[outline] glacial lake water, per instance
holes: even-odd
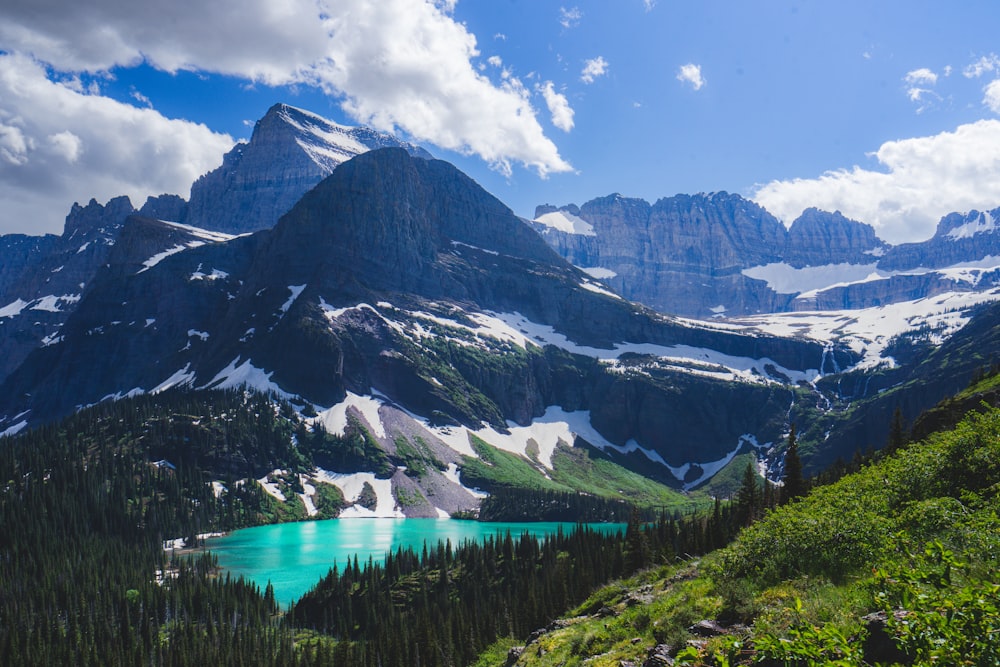
[[[262,526],[238,530],[228,535],[207,540],[207,548],[218,557],[219,566],[234,577],[243,576],[263,588],[270,581],[274,588],[276,600],[284,607],[300,597],[317,583],[336,562],[341,571],[345,564],[356,555],[363,565],[370,557],[377,563],[383,563],[385,552],[408,547],[420,552],[425,542],[430,548],[442,540],[450,540],[454,548],[464,541],[481,541],[488,537],[510,531],[515,538],[526,532],[540,538],[554,534],[561,527],[567,533],[576,528],[574,523],[541,522],[535,523],[494,523],[446,519],[334,519]],[[626,524],[589,524],[593,529],[604,531],[624,531]]]

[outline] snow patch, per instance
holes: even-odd
[[[59,304],[68,304],[80,302],[81,295],[62,295],[61,296],[49,295],[40,298],[31,306],[31,310],[51,312],[63,312]]]
[[[284,399],[291,399],[295,397],[283,390],[275,383],[271,381],[272,372],[267,372],[254,366],[249,359],[239,364],[240,357],[236,357],[229,365],[214,376],[211,381],[197,388],[200,389],[230,389],[244,386],[264,393],[273,392]]]
[[[228,273],[214,268],[208,275],[200,271],[195,271],[190,275],[189,280],[203,280],[212,281],[220,279],[225,279],[229,277]]]
[[[619,275],[614,271],[600,267],[576,267],[578,268],[593,278],[601,280],[611,279]]]
[[[570,234],[588,236],[597,236],[592,225],[581,218],[564,211],[554,211],[535,218],[535,222],[543,225],[553,230]]]
[[[475,497],[480,499],[488,497],[488,493],[484,492],[477,488],[466,487],[460,480],[460,472],[457,465],[454,463],[449,463],[447,470],[443,471],[442,473],[446,478],[467,491]]]
[[[242,236],[246,236],[249,234],[234,235],[183,224],[175,222],[160,220],[159,222],[173,228],[185,231],[197,238],[209,242],[225,242]]]
[[[308,483],[309,481],[308,477],[304,475],[299,475],[299,479],[304,492],[297,495],[302,501],[306,508],[307,516],[311,517],[317,515],[318,511],[311,497],[317,493],[315,487]]]
[[[29,303],[19,298],[0,309],[0,318],[12,318],[19,315]]]
[[[287,313],[289,309],[305,288],[305,284],[301,285],[293,286],[287,286],[291,294],[289,298],[280,308],[281,313],[283,314]]]
[[[286,498],[276,483],[270,482],[268,480],[268,475],[267,475],[257,480],[266,492],[280,502],[286,502]],[[270,474],[275,476],[283,474],[280,469],[276,469]]]
[[[872,275],[881,276],[877,271],[877,264],[856,264],[846,263],[796,268],[784,262],[779,262],[743,269],[742,274],[750,278],[765,281],[769,288],[780,294],[796,294],[807,291],[825,288],[838,283],[847,283],[869,279]]]
[[[379,438],[386,438],[386,433],[380,417],[378,411],[382,404],[380,401],[370,396],[363,396],[348,392],[345,400],[320,413],[313,419],[313,423],[321,423],[328,433],[340,436],[344,435],[347,424],[347,410],[351,407],[355,408],[362,416],[374,435]]]
[[[489,254],[495,256],[499,256],[500,253],[496,251],[483,248],[454,240],[450,242],[452,246],[459,247],[459,246],[468,248]]]
[[[209,333],[193,329],[189,329],[186,335],[190,338],[193,337],[197,337],[203,341],[207,341],[210,335]]]
[[[584,282],[579,285],[589,291],[621,300],[622,297],[607,289],[595,283],[588,282]]]
[[[951,230],[945,236],[952,240],[956,240],[970,238],[978,234],[992,232],[997,229],[996,219],[988,212],[982,213],[982,211],[976,219]]]
[[[696,479],[684,483],[683,490],[690,490],[710,479],[732,461],[747,444],[757,449],[761,448],[753,434],[743,434],[738,440],[736,447],[719,460],[707,463],[685,464],[679,467],[667,466],[676,479],[683,481],[692,467],[697,466],[702,472]]]
[[[188,249],[199,247],[206,244],[204,241],[192,241],[185,244],[178,244],[151,257],[143,262],[143,267],[137,273],[142,273],[153,267],[168,257]]]
[[[0,433],[0,438],[2,438],[16,435],[18,433],[26,427],[28,423],[27,420],[22,420],[9,427]]]
[[[180,369],[158,385],[149,391],[150,394],[157,394],[172,388],[193,384],[195,377],[195,373],[189,371],[191,364],[186,364],[184,368]]]
[[[732,323],[744,329],[753,328],[770,335],[806,339],[828,344],[836,342],[846,346],[863,358],[854,368],[871,368],[883,365],[894,366],[896,362],[883,354],[892,337],[925,326],[931,333],[931,343],[938,344],[966,324],[970,320],[969,310],[976,305],[1000,299],[1000,287],[981,292],[949,292],[917,300],[864,309],[832,311],[805,311],[733,318]]]
[[[355,504],[342,511],[339,518],[405,518],[404,514],[396,504],[392,491],[391,479],[377,479],[373,473],[367,472],[344,474],[321,469],[317,469],[314,479],[336,486],[342,491],[346,502]],[[366,482],[375,490],[377,501],[375,509],[371,510],[357,504]]]

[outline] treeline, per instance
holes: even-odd
[[[285,464],[289,438],[270,401],[234,393],[142,397],[95,406],[60,423],[0,441],[0,665],[98,665],[293,664],[294,654],[290,632],[274,624],[275,600],[247,582],[216,577],[211,559],[169,561],[161,545],[164,539],[266,522],[274,501],[255,484],[233,485],[218,498],[209,483],[221,470],[205,471],[200,462],[231,471],[251,472],[251,456]],[[172,462],[157,464],[162,455]]]
[[[4,440],[0,446],[0,664],[159,665],[244,664],[303,665],[462,665],[499,636],[523,637],[580,602],[598,585],[646,566],[704,553],[725,543],[738,527],[730,506],[719,504],[714,512],[696,517],[665,516],[646,526],[632,513],[626,534],[603,534],[586,528],[540,543],[533,538],[504,535],[480,544],[429,546],[424,553],[397,551],[383,565],[352,563],[334,571],[283,620],[270,590],[261,591],[251,583],[219,576],[211,557],[171,559],[162,549],[162,540],[274,521],[277,503],[256,484],[237,481],[274,467],[298,469],[311,463],[311,451],[291,444],[299,421],[286,409],[266,398],[235,392],[190,394],[181,392],[99,404],[54,425]],[[565,506],[570,499],[528,494],[525,499]],[[224,479],[227,490],[216,495],[210,481]],[[606,514],[611,507],[597,502],[587,510]]]
[[[494,490],[492,494],[482,500],[478,517],[481,521],[506,522],[531,521],[580,522],[587,523],[614,522],[624,523],[629,519],[631,507],[626,501],[578,493],[531,489],[514,489],[507,487],[501,487]]]
[[[624,534],[599,532],[582,524],[568,534],[561,531],[542,542],[527,534],[517,537],[507,534],[454,547],[449,543],[423,549],[422,553],[400,549],[388,555],[384,564],[351,562],[333,570],[290,609],[286,621],[291,627],[312,629],[318,633],[312,641],[300,647],[306,663],[390,667],[396,665],[451,666],[468,664],[497,638],[510,636],[522,639],[585,600],[596,587],[640,569],[696,556],[723,546],[740,530],[731,507],[717,503],[714,513],[680,518],[663,515],[655,523],[643,523],[634,507]]]

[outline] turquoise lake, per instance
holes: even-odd
[[[385,552],[410,547],[419,552],[426,540],[428,547],[436,545],[438,541],[449,540],[454,547],[465,541],[480,540],[509,531],[515,538],[526,532],[540,538],[553,534],[561,527],[566,532],[572,531],[576,524],[551,522],[527,523],[492,523],[446,519],[334,519],[262,526],[235,531],[227,536],[207,540],[207,548],[217,556],[221,568],[235,577],[241,575],[264,588],[269,580],[274,587],[276,600],[284,607],[300,597],[317,583],[335,563],[342,569],[347,561],[357,555],[363,565],[370,557],[377,563],[383,563]],[[625,524],[590,524],[593,529],[604,531],[624,531]]]

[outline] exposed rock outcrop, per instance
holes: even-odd
[[[359,154],[372,149],[394,146],[402,147],[421,157],[430,157],[424,150],[368,128],[341,126],[315,114],[283,104],[276,104],[257,122],[249,142],[236,145],[224,158],[221,166],[199,178],[191,187],[191,195],[184,222],[194,226],[238,234],[269,228],[309,190],[331,173],[336,166]]]

